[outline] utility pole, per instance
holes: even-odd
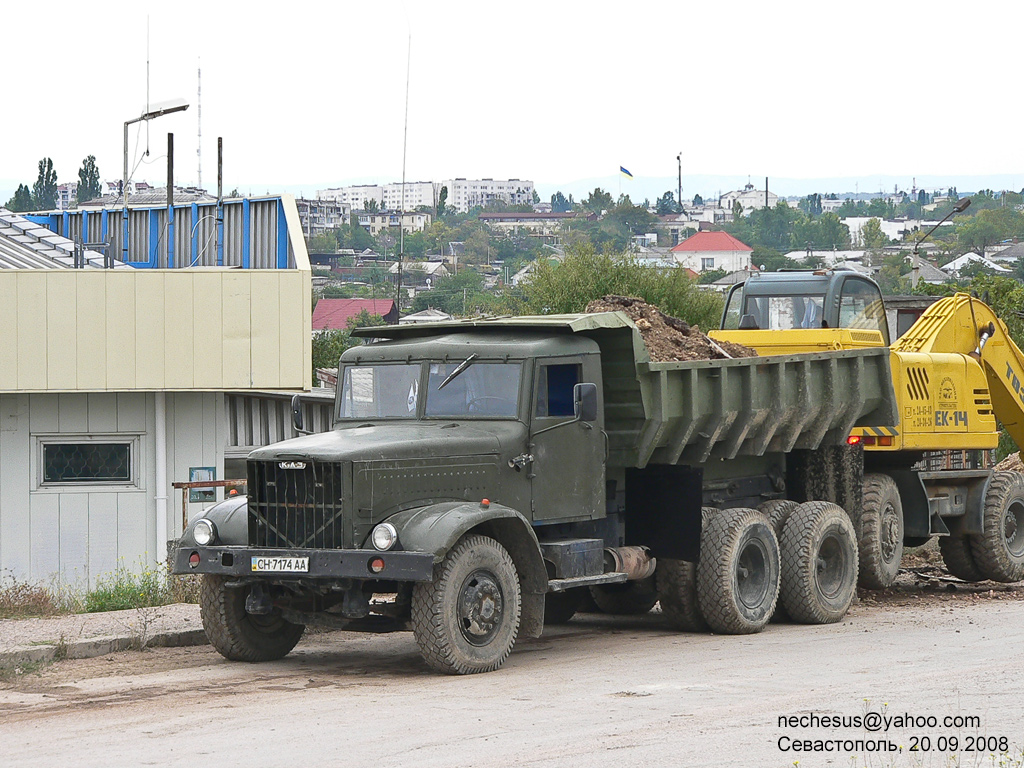
[[[677,156],[678,170],[678,189],[677,193],[678,195],[677,202],[681,211],[682,211],[682,207],[681,176],[681,150]]]

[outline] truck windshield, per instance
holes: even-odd
[[[488,363],[474,362],[455,377],[442,389],[438,388],[456,369],[460,363],[430,363],[425,414],[429,417],[487,417],[516,418],[518,411],[518,400],[521,376],[521,363]]]
[[[421,369],[421,364],[352,365],[344,369],[339,408],[339,419],[416,418]]]

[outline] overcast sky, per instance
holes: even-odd
[[[33,183],[38,158],[52,156],[59,181],[75,180],[83,157],[95,153],[103,179],[121,177],[123,121],[140,115],[146,102],[147,21],[149,17],[150,101],[184,97],[193,104],[187,112],[152,121],[146,159],[146,128],[131,127],[129,155],[140,165],[132,177],[160,185],[165,177],[166,132],[175,132],[176,182],[197,182],[197,67],[202,66],[203,184],[216,187],[216,137],[225,138],[225,187],[260,192],[303,186],[310,197],[318,187],[401,179],[407,45],[411,35],[407,180],[488,177],[533,179],[543,195],[577,180],[606,180],[606,189],[631,191],[618,174],[620,164],[637,176],[675,178],[680,150],[684,176],[701,175],[802,178],[900,176],[975,174],[1022,174],[1019,38],[1024,12],[1020,2],[982,0],[959,4],[864,0],[854,3],[747,0],[603,3],[523,0],[513,3],[447,1],[258,3],[140,2],[5,3],[0,63],[4,76],[0,194],[5,201],[18,182]]]

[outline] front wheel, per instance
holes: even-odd
[[[424,660],[433,669],[448,674],[468,674],[493,671],[504,663],[516,641],[521,617],[521,589],[515,565],[506,550],[496,540],[480,535],[467,535],[458,541],[441,562],[434,566],[433,581],[414,586],[412,602],[412,619],[414,635]]]
[[[244,610],[249,588],[228,585],[226,577],[215,575],[204,575],[200,587],[200,610],[204,629],[210,642],[219,653],[229,660],[253,662],[267,661],[282,658],[294,648],[304,632],[304,625],[293,624],[283,619],[279,609],[273,609],[270,614],[262,615],[249,614]]]
[[[971,550],[978,569],[986,578],[999,582],[1010,583],[1024,579],[1024,475],[1016,472],[995,472],[992,477],[985,498],[983,513],[983,534],[970,537]]]

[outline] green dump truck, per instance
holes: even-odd
[[[659,599],[667,622],[681,629],[750,634],[763,628],[781,604],[794,620],[819,623],[839,620],[852,601],[857,575],[857,545],[850,518],[860,510],[862,450],[846,443],[853,427],[896,424],[888,352],[884,348],[689,362],[652,362],[637,327],[621,312],[599,314],[508,318],[361,329],[371,342],[347,351],[340,360],[334,428],[258,449],[248,456],[247,496],[228,499],[202,512],[172,545],[173,573],[203,573],[201,608],[205,630],[216,649],[232,660],[261,661],[285,656],[308,625],[382,632],[411,628],[428,666],[452,674],[492,671],[504,663],[518,636],[538,637],[547,623],[568,620],[588,592],[607,612],[647,612]]]

